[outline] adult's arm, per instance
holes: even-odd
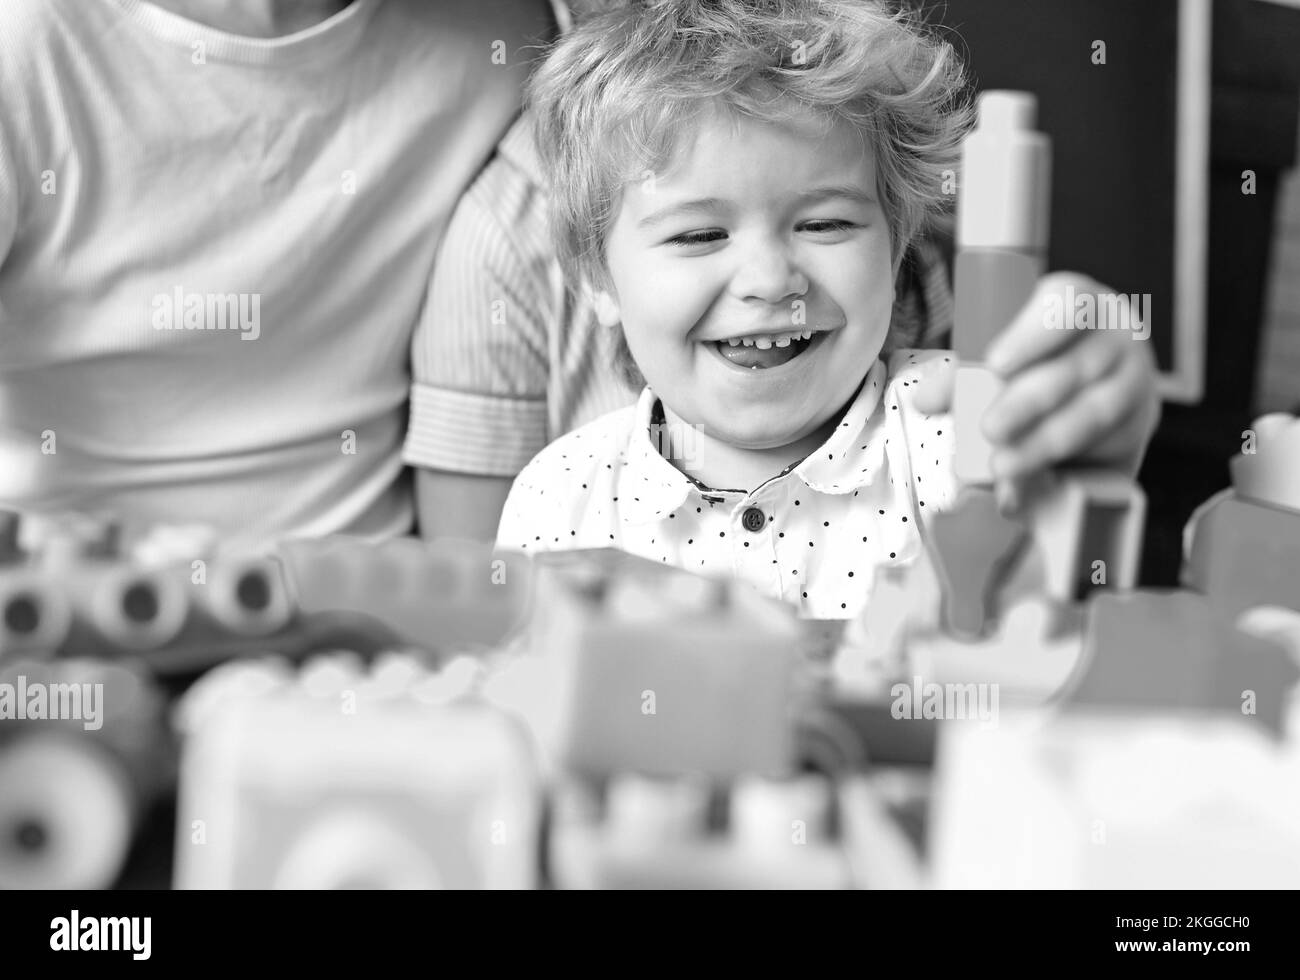
[[[422,467],[416,469],[415,493],[420,534],[427,540],[438,538],[458,538],[487,542],[495,541],[504,506],[513,482],[513,477],[470,474]]]
[[[500,515],[514,477],[548,442],[549,343],[556,311],[544,200],[538,187],[507,153],[499,152],[459,202],[441,244],[424,311],[413,337],[411,415],[403,458],[416,469],[416,500],[422,536],[494,540]],[[507,142],[525,135],[516,130],[506,137]]]

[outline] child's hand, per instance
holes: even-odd
[[[1054,329],[1047,314],[1051,302],[1072,321],[1073,300],[1084,293],[1110,294],[1110,290],[1080,273],[1059,273],[1045,276],[1020,314],[991,344],[984,363],[1006,380],[1004,389],[987,410],[981,427],[996,448],[991,465],[999,483],[1018,483],[1059,463],[1070,461],[1118,469],[1135,476],[1160,416],[1155,360],[1148,341],[1150,331],[1129,329],[1130,305],[1121,297],[1118,324],[1109,322],[1106,303],[1097,303],[1096,329]],[[951,376],[949,372],[942,381],[917,394],[917,405],[926,413],[949,411],[951,403]]]

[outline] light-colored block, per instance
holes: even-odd
[[[982,433],[981,425],[985,412],[1001,390],[1004,383],[991,370],[983,366],[962,364],[955,371],[952,410],[954,422],[956,454],[955,461],[955,475],[964,483],[974,485],[988,485],[994,481],[990,465],[993,446]]]

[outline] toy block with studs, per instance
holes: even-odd
[[[594,778],[625,770],[660,776],[696,774],[720,779],[745,773],[782,774],[791,768],[793,735],[790,705],[795,692],[799,632],[794,611],[779,601],[767,599],[741,583],[701,577],[627,554],[602,550],[550,554],[538,560],[535,613],[526,638],[526,652],[497,672],[488,693],[500,704],[509,705],[527,719],[558,768]]]
[[[396,653],[380,657],[368,668],[358,655],[342,652],[319,655],[296,670],[284,660],[238,662],[213,669],[187,692],[177,710],[183,741],[176,837],[176,886],[180,888],[319,889],[390,888],[518,889],[536,885],[541,795],[531,745],[516,723],[473,697],[479,665],[460,657],[436,671],[422,657]]]

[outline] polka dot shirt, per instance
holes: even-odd
[[[867,601],[878,568],[910,563],[919,555],[927,516],[950,505],[956,490],[950,415],[923,415],[911,403],[917,384],[953,355],[944,351],[904,350],[875,363],[837,429],[819,449],[751,492],[709,489],[681,472],[660,454],[650,438],[659,400],[648,387],[635,405],[608,414],[550,444],[516,477],[498,530],[497,547],[527,553],[567,549],[613,547],[704,574],[732,576],[793,605],[807,618],[842,619],[855,616]]]

